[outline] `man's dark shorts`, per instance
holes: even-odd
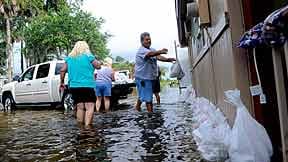
[[[160,80],[153,80],[152,86],[153,92],[154,93],[159,93],[161,89],[160,88]]]

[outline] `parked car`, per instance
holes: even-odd
[[[73,101],[69,92],[68,81],[68,74],[65,79],[66,88],[63,93],[59,91],[60,77],[60,71],[65,61],[52,61],[34,65],[30,67],[22,74],[20,76],[13,79],[15,81],[3,85],[1,94],[3,94],[1,98],[5,110],[13,109],[17,107],[38,106],[42,106],[63,107],[66,109],[71,109],[73,106]],[[119,99],[127,97],[132,91],[132,87],[136,87],[134,82],[128,83],[120,83],[114,82],[112,89],[112,103],[118,103]]]
[[[132,82],[133,82],[135,81],[131,78],[129,70],[118,70],[120,71],[115,71],[115,79],[117,82],[121,82],[125,81],[123,82],[129,82],[127,83]]]

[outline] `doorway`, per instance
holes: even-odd
[[[271,162],[276,162],[283,161],[282,156],[281,133],[280,128],[276,89],[274,74],[272,54],[272,48],[268,47],[259,47],[255,49],[256,55],[257,64],[264,94],[266,95],[267,103],[265,104],[260,104],[260,100],[259,96],[253,97],[254,115],[257,121],[263,125],[267,131],[270,138],[273,146],[274,152]],[[242,0],[243,6],[244,21],[245,23],[245,29],[248,30],[260,22],[264,21],[267,16],[275,10],[282,7],[286,3],[286,0],[273,0],[275,1],[267,0],[253,0],[255,1],[247,0]],[[257,78],[254,61],[253,54],[253,50],[247,50],[247,55],[249,63],[250,77],[250,86],[259,84]],[[261,7],[258,6],[261,4]]]

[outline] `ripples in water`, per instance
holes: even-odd
[[[179,102],[178,104],[174,96],[175,101],[171,100],[171,97],[178,93],[176,89],[169,89],[162,97],[163,104],[159,107],[155,107],[155,113],[147,113],[143,108],[144,112],[138,112],[133,109],[134,101],[130,99],[127,103],[119,106],[117,111],[101,114],[95,114],[93,127],[85,128],[77,124],[72,112],[65,112],[53,110],[45,110],[41,111],[31,110],[18,110],[13,113],[0,113],[0,162],[11,161],[75,161],[128,162],[141,161],[145,162],[178,161],[203,161],[196,150],[196,146],[191,134],[192,128],[191,112],[189,108]]]

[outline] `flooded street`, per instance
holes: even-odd
[[[179,91],[175,88],[167,88],[161,93],[162,104],[158,107],[154,107],[154,113],[147,113],[143,104],[141,113],[134,110],[135,97],[125,100],[115,111],[107,113],[95,113],[93,127],[89,128],[83,128],[77,124],[72,112],[66,112],[58,110],[18,110],[13,113],[6,113],[0,112],[0,162],[11,161],[80,161],[119,162],[137,162],[141,161],[145,162],[186,161],[197,162],[203,161],[196,150],[196,146],[192,136],[192,122],[191,109],[183,104],[178,102]]]

